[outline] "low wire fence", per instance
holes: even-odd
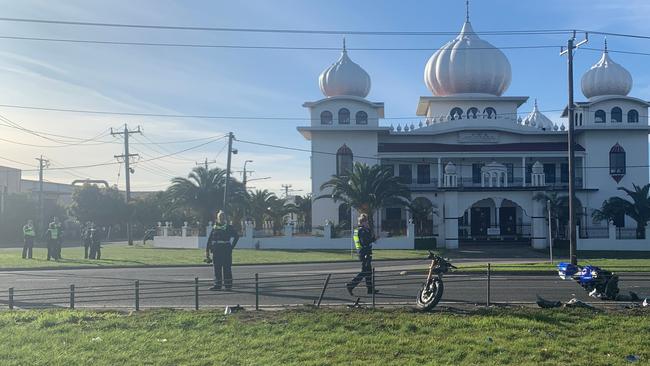
[[[426,270],[404,271],[373,271],[370,276],[375,288],[380,289],[379,293],[367,292],[363,280],[354,291],[354,297],[348,294],[346,286],[357,272],[343,272],[282,275],[266,275],[257,273],[251,278],[238,278],[233,281],[232,288],[212,291],[213,280],[196,278],[184,281],[126,280],[118,284],[91,285],[42,288],[9,288],[1,302],[11,309],[58,308],[107,308],[139,310],[149,308],[181,308],[194,309],[241,305],[258,310],[263,307],[281,307],[305,305],[317,306],[355,304],[365,306],[414,304],[418,290],[426,280]],[[538,286],[541,296],[557,296],[558,283],[565,284],[568,294],[579,293],[578,285],[570,281],[562,281],[554,274],[531,279],[530,275],[506,276],[499,272],[493,272],[489,265],[472,268],[482,272],[450,274],[444,277],[445,292],[442,299],[443,303],[482,305],[535,302],[534,294],[523,299],[518,290],[541,284],[545,281],[554,281],[553,285]],[[641,291],[650,292],[650,282],[647,277],[642,277]],[[635,278],[627,276],[628,281]]]

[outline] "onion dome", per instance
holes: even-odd
[[[523,124],[532,126],[540,129],[547,130],[553,130],[554,124],[549,118],[539,111],[538,106],[536,98],[535,100],[533,110],[523,120]]]
[[[488,42],[479,38],[472,28],[468,16],[459,35],[434,53],[427,62],[424,71],[424,80],[427,87],[435,96],[445,96],[457,94],[483,94],[499,96],[503,94],[510,85],[512,76],[511,65],[503,52]]]
[[[445,174],[452,175],[456,174],[456,168],[455,163],[454,165],[451,161],[446,164],[444,169],[445,173]]]
[[[532,169],[532,173],[535,174],[543,174],[543,164],[539,161],[537,161],[533,164]]]
[[[582,93],[588,98],[606,95],[617,95],[626,96],[630,91],[633,85],[632,75],[625,68],[611,59],[607,49],[607,43],[605,40],[605,47],[602,55],[599,61],[588,70],[583,76],[581,82]]]
[[[326,97],[343,96],[354,96],[364,98],[369,94],[371,83],[369,74],[357,64],[348,57],[344,39],[343,44],[343,49],[340,57],[337,61],[322,72],[319,78],[319,85],[322,92]]]

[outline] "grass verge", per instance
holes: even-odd
[[[0,359],[3,365],[309,365],[345,364],[420,365],[424,364],[451,365],[468,364],[475,365],[623,365],[627,355],[636,355],[642,364],[650,359],[647,336],[650,332],[650,316],[649,312],[597,313],[583,310],[495,309],[462,314],[449,312],[419,313],[402,310],[300,310],[281,312],[245,312],[226,317],[217,311],[201,311],[197,312],[162,310],[127,314],[111,312],[73,311],[25,311],[0,313]]]
[[[133,266],[177,265],[193,265],[202,264],[206,252],[202,249],[169,249],[138,245],[130,246],[122,243],[118,244],[107,244],[102,247],[102,260],[83,260],[83,247],[77,247],[63,248],[62,253],[63,261],[46,261],[46,248],[34,248],[33,259],[24,261],[21,257],[21,249],[0,249],[0,269],[7,268],[72,267]],[[357,260],[346,250],[264,250],[236,249],[233,254],[233,264],[262,264]],[[416,250],[375,250],[373,258],[377,260],[396,259],[417,259],[426,258],[428,252]]]

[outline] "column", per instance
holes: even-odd
[[[458,249],[459,245],[458,230],[458,192],[446,192],[444,200],[445,202],[443,215],[444,225],[444,235],[444,244],[446,249]]]
[[[532,214],[531,218],[532,220],[531,224],[532,226],[531,230],[532,236],[532,247],[536,249],[543,249],[548,247],[548,228],[547,217],[545,207],[546,203],[538,200],[532,200]],[[533,197],[537,194],[544,192],[534,192],[532,196]]]
[[[526,187],[526,158],[524,157],[522,157],[522,187]]]
[[[437,171],[438,177],[437,175],[438,181],[438,187],[442,187],[443,176],[442,175],[442,158],[439,157],[437,160]]]

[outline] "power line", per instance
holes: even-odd
[[[216,27],[194,26],[154,25],[99,22],[71,21],[47,19],[19,18],[0,17],[0,21],[11,22],[48,24],[55,25],[65,25],[98,27],[125,28],[159,30],[201,31],[222,32],[259,33],[309,34],[346,35],[400,36],[422,36],[445,35],[457,35],[459,31],[365,31],[343,30],[324,30],[290,29],[250,28]],[[576,31],[572,29],[541,29],[539,30],[505,30],[474,32],[475,34],[492,35],[520,35],[543,34],[568,34]]]

